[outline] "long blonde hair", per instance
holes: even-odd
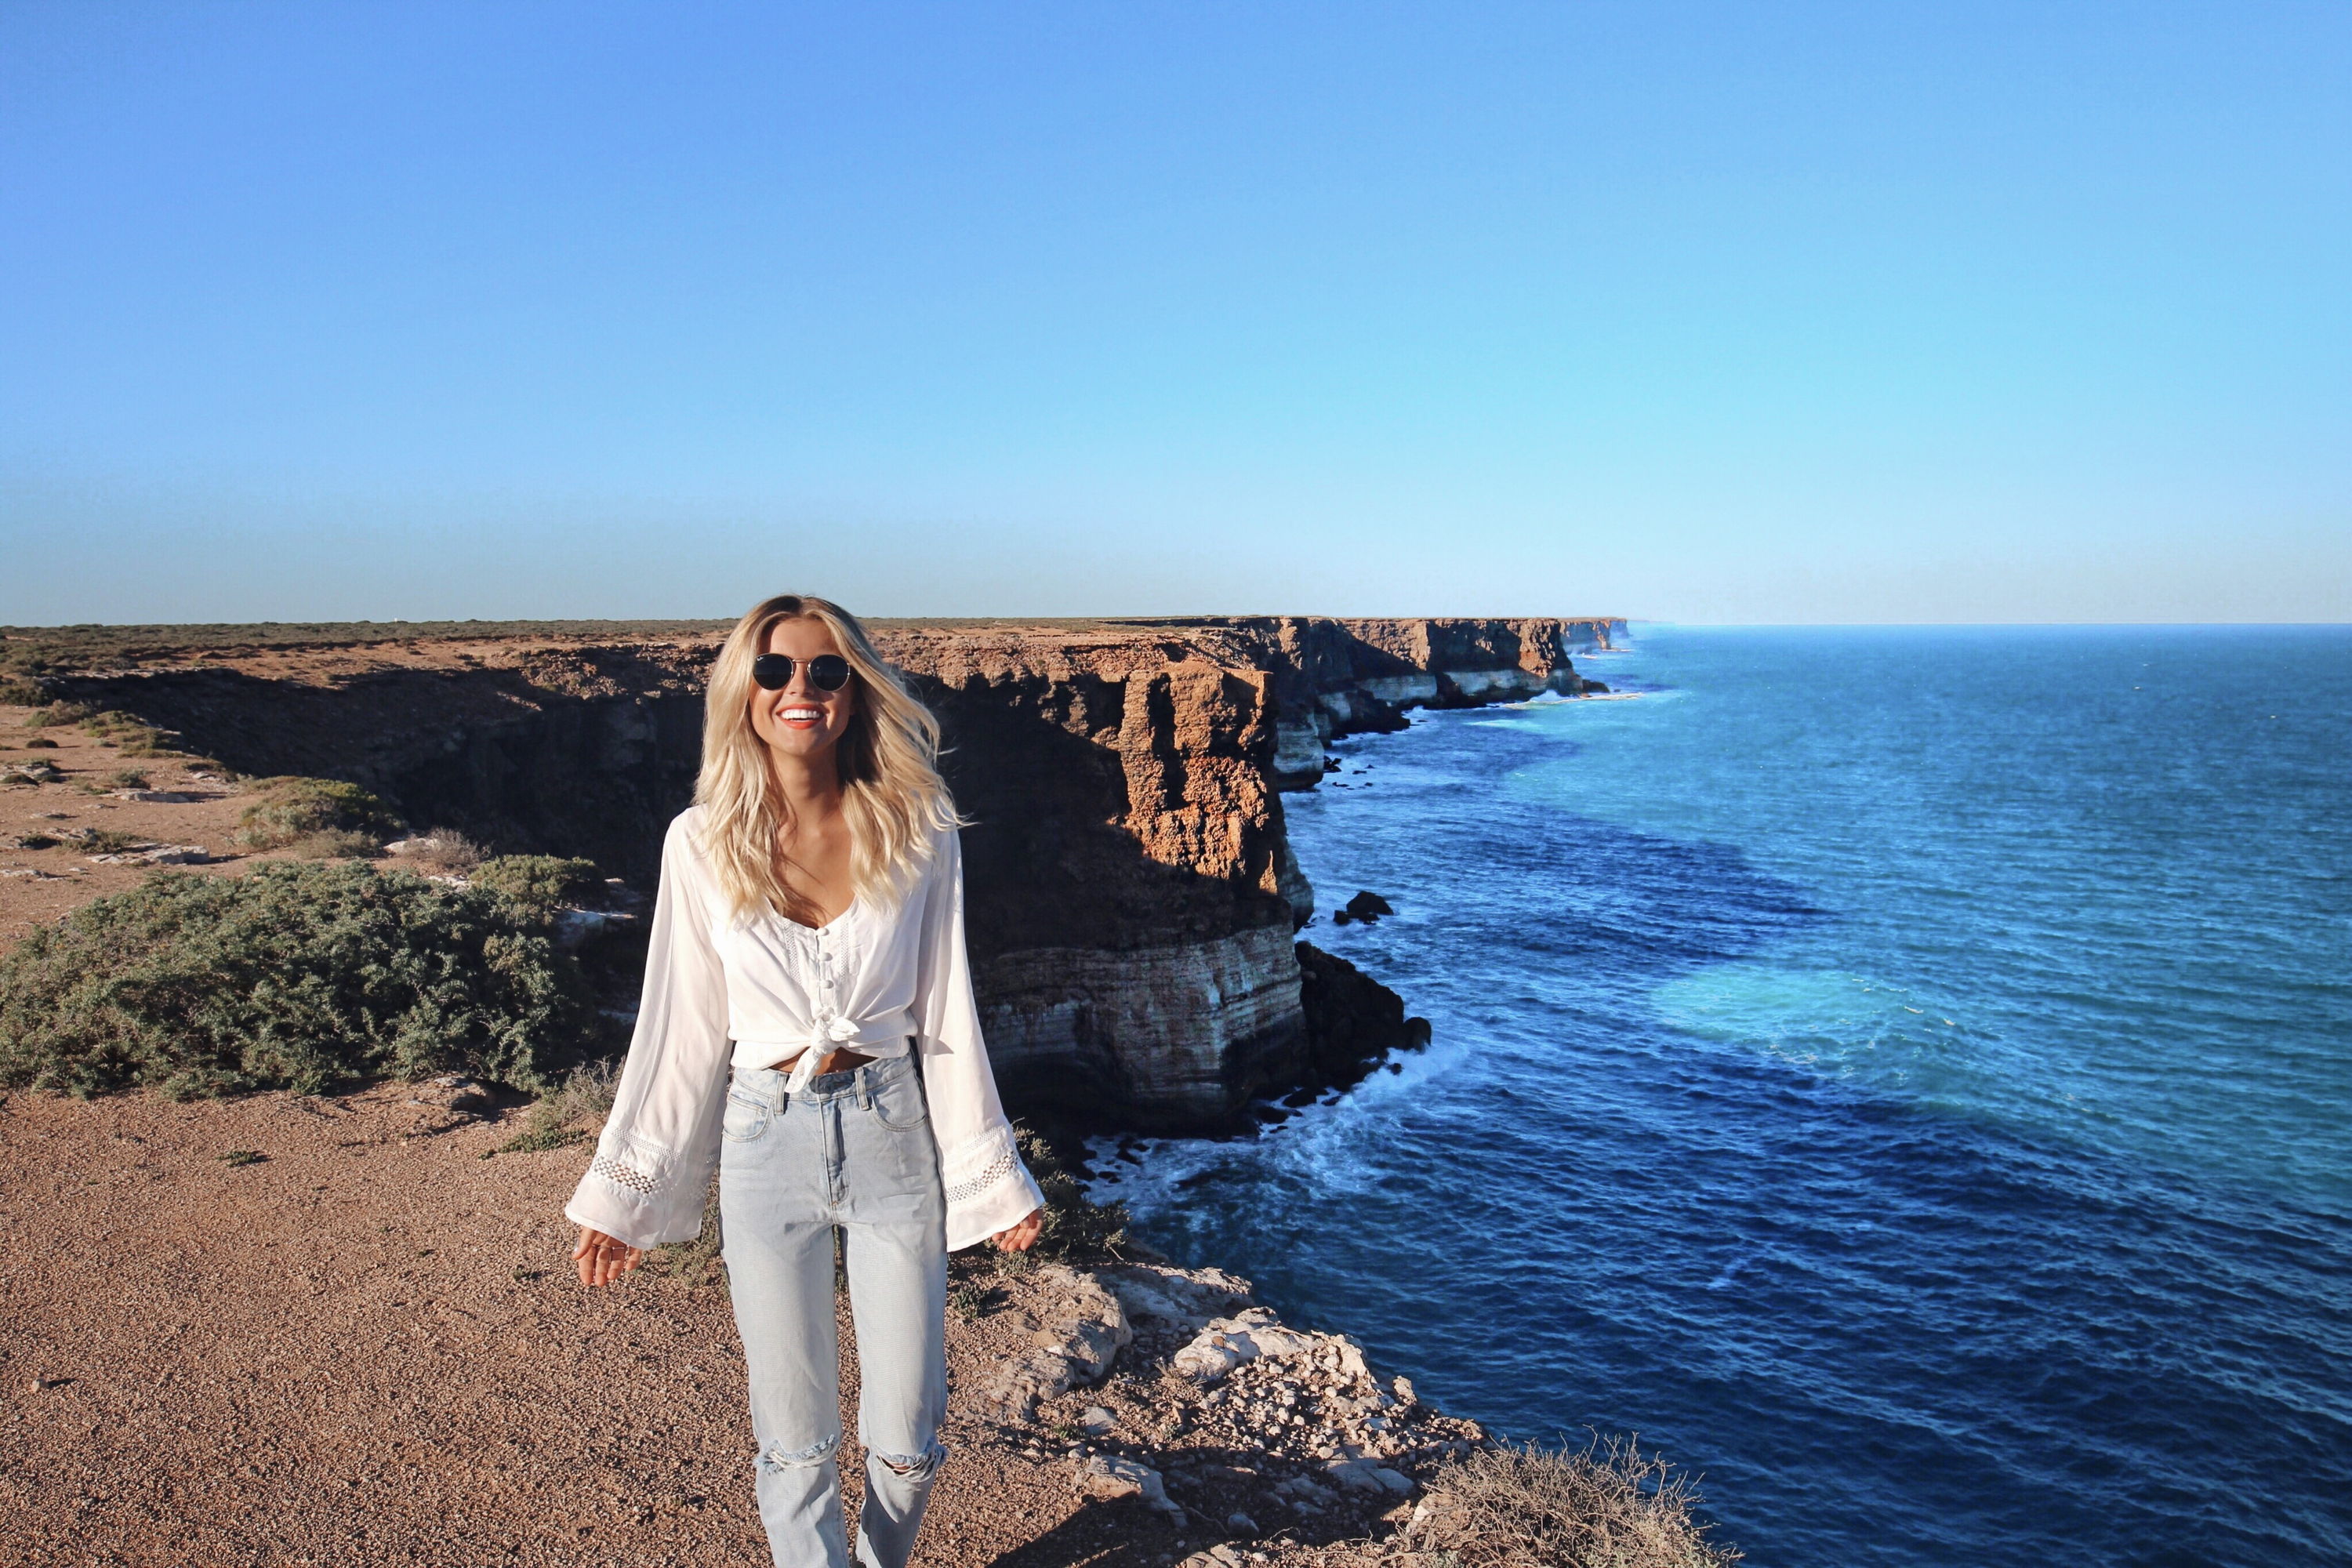
[[[702,763],[695,799],[704,809],[699,841],[739,920],[765,909],[793,918],[812,912],[782,876],[779,846],[792,817],[771,768],[767,748],[751,723],[752,666],[776,624],[805,617],[824,623],[851,668],[857,708],[835,749],[835,763],[853,841],[852,876],[856,896],[896,900],[921,869],[934,832],[961,823],[937,765],[940,732],[938,721],[882,660],[856,617],[836,604],[811,595],[783,595],[764,600],[739,620],[716,658],[707,689]]]

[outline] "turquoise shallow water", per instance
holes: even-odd
[[[1407,732],[1344,742],[1347,772],[1288,805],[1293,837],[1327,910],[1360,886],[1390,897],[1395,919],[1306,933],[1394,985],[1436,1028],[1427,1054],[1252,1142],[1156,1143],[1097,1166],[1168,1251],[1243,1270],[1297,1317],[1352,1332],[1448,1407],[1525,1437],[1633,1430],[1704,1476],[1710,1510],[1755,1563],[1798,1568],[2077,1561],[2179,1565],[2352,1562],[2352,632],[2340,627],[1646,631],[1633,650],[1579,662],[1635,700],[1423,715]]]

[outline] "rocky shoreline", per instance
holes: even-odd
[[[1253,1299],[1248,1282],[1221,1271],[1133,1262],[1086,1270],[1048,1264],[1027,1294],[1046,1319],[1029,1349],[1000,1370],[982,1403],[1024,1457],[1066,1462],[1076,1490],[1106,1500],[1131,1500],[1168,1519],[1181,1545],[1204,1533],[1212,1539],[1200,1561],[1286,1561],[1281,1550],[1316,1537],[1373,1544],[1409,1524],[1423,1483],[1488,1440],[1475,1423],[1445,1416],[1420,1403],[1406,1379],[1377,1377],[1351,1339],[1290,1329]]]

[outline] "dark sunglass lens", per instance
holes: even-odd
[[[840,689],[848,680],[852,669],[845,658],[836,654],[820,655],[807,662],[807,671],[811,682],[819,689],[829,691]]]
[[[781,689],[789,684],[794,668],[794,662],[789,656],[764,654],[755,658],[752,667],[752,678],[761,688],[772,690]]]

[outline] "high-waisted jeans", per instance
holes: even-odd
[[[787,1097],[782,1071],[737,1071],[726,1108],[719,1177],[725,1261],[748,1371],[751,1413],[759,1447],[755,1491],[777,1568],[848,1568],[835,1451],[841,1437],[835,1299],[835,1226],[841,1226],[861,1376],[859,1435],[866,1452],[866,1483],[856,1561],[865,1568],[904,1568],[944,1451],[937,1436],[946,1404],[944,1194],[917,1064],[903,1055],[814,1079],[802,1095]]]

